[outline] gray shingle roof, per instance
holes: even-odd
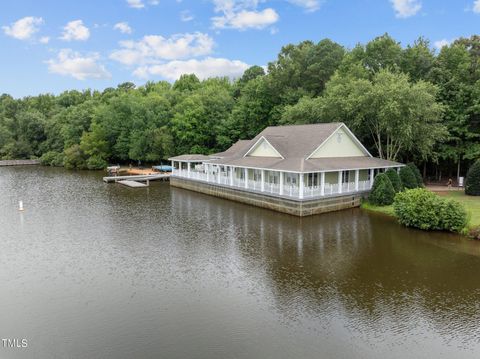
[[[329,123],[267,127],[252,140],[241,140],[237,142],[224,152],[214,154],[204,159],[210,163],[243,167],[300,172],[330,171],[352,169],[364,169],[384,167],[393,167],[402,166],[401,163],[385,160],[368,156],[323,158],[307,159],[309,155],[340,127],[345,124],[337,122],[338,123]],[[260,157],[244,156],[262,136],[285,158],[269,157]],[[191,160],[189,156],[202,156],[200,155],[185,155],[170,158],[174,160]]]

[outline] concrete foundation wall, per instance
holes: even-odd
[[[172,176],[170,179],[170,185],[176,187],[203,193],[222,198],[273,210],[297,216],[306,216],[340,210],[359,206],[361,199],[367,193],[359,193],[335,196],[303,201],[276,197],[265,194],[246,191],[239,189],[234,189],[224,186]]]

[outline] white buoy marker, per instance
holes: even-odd
[[[23,203],[24,202],[20,200],[19,202],[19,206],[18,210],[20,211],[24,211]]]

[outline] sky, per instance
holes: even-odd
[[[432,48],[438,49],[460,37],[467,37],[480,32],[480,0],[191,0],[88,0],[76,1],[54,0],[1,0],[0,5],[0,93],[10,93],[14,98],[45,93],[57,94],[70,89],[104,89],[128,81],[140,85],[148,81],[166,80],[172,82],[184,73],[194,73],[201,79],[216,76],[239,77],[247,67],[254,65],[264,66],[275,59],[283,45],[309,40],[317,42],[327,37],[350,49],[358,43],[365,43],[387,32],[405,47],[421,36],[430,40]]]

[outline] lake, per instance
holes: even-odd
[[[389,217],[356,209],[304,218],[299,218],[171,187],[167,183],[154,182],[148,189],[133,189],[101,182],[103,173],[40,167],[0,167],[0,338],[27,339],[26,348],[0,348],[0,358],[276,358],[480,358],[480,244],[451,234],[423,232],[402,227]],[[24,201],[25,212],[17,211],[19,199]]]

